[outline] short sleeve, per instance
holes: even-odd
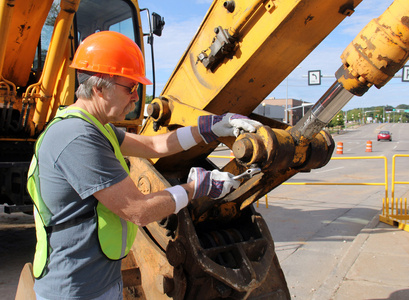
[[[125,131],[121,129],[116,127],[112,124],[108,124],[111,126],[115,133],[117,137],[119,144],[120,145],[121,145],[125,137]]]
[[[125,179],[128,175],[116,157],[112,147],[107,138],[95,127],[91,125],[87,129],[86,133],[79,135],[68,144],[61,152],[55,163],[54,168],[58,169],[72,187],[79,195],[83,200],[96,192],[113,185]]]

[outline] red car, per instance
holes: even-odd
[[[383,140],[387,140],[392,141],[392,133],[391,133],[388,131],[380,131],[377,137],[377,139],[378,141]]]

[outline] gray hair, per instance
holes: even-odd
[[[115,83],[115,77],[108,74],[95,73],[80,71],[78,71],[78,75],[79,87],[75,93],[78,99],[79,98],[91,99],[93,94],[93,88],[95,85],[98,89],[105,88],[110,89]]]

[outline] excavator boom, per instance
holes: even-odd
[[[409,56],[409,5],[407,0],[396,0],[384,14],[367,25],[341,56],[342,67],[336,72],[337,80],[295,127],[252,114],[254,110],[319,44],[345,18],[352,15],[361,0],[214,0],[204,19],[159,96],[147,106],[149,117],[144,121],[145,89],[139,90],[140,106],[117,125],[143,135],[157,135],[182,127],[196,125],[198,116],[234,112],[260,120],[264,124],[254,133],[242,133],[236,138],[225,138],[208,144],[202,143],[182,153],[159,159],[129,158],[131,178],[143,193],[151,193],[185,182],[191,167],[201,167],[209,170],[218,168],[207,158],[221,142],[227,145],[237,157],[219,168],[238,176],[247,170],[258,170],[253,175],[242,178],[240,187],[221,200],[197,199],[177,214],[139,229],[131,251],[122,264],[124,299],[290,299],[289,291],[274,248],[274,243],[264,219],[253,208],[253,203],[296,174],[325,166],[330,159],[334,148],[334,142],[330,134],[323,129],[336,113],[355,95],[362,95],[373,85],[380,88],[405,64]],[[62,0],[58,2],[27,0],[0,0],[0,98],[2,102],[0,117],[1,147],[7,150],[7,159],[1,164],[3,177],[16,170],[15,160],[20,162],[20,173],[24,172],[32,153],[16,154],[15,148],[30,147],[60,106],[75,103],[76,73],[68,67],[77,46],[88,35],[99,30],[116,30],[128,34],[144,51],[141,11],[136,0]],[[31,268],[26,267],[23,272],[18,295],[27,295],[26,280]],[[42,44],[44,28],[52,29],[47,47]],[[148,35],[152,46],[154,31],[160,35],[161,30],[151,29]],[[27,205],[26,199],[20,201],[16,195],[9,201]],[[156,16],[158,27],[163,27],[163,19]]]

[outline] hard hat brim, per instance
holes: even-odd
[[[137,80],[139,83],[146,85],[151,85],[153,84],[148,78],[144,77],[138,77]]]

